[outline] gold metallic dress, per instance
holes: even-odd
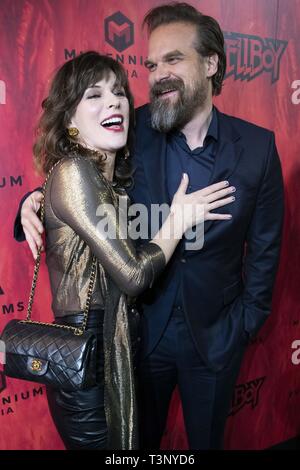
[[[137,249],[129,238],[124,236],[121,220],[127,221],[127,213],[120,211],[123,217],[119,218],[120,201],[127,197],[125,193],[121,196],[116,193],[111,185],[100,172],[95,162],[79,155],[62,159],[50,176],[45,196],[46,256],[53,299],[52,307],[55,317],[62,317],[83,311],[86,301],[93,255],[98,259],[95,285],[91,300],[90,309],[105,309],[103,329],[104,333],[105,383],[105,407],[108,432],[108,448],[117,449],[133,449],[137,447],[136,406],[131,352],[127,313],[127,295],[135,297],[151,284],[165,266],[165,258],[161,249],[154,243],[148,243]]]

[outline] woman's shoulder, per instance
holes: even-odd
[[[92,171],[96,171],[93,164],[88,158],[78,155],[72,155],[61,158],[54,169],[52,170],[56,172],[56,173],[65,172],[67,173],[75,171],[86,172]]]
[[[103,178],[99,170],[94,162],[86,157],[78,155],[73,156],[63,157],[57,164],[53,169],[53,179],[64,180],[64,181],[73,182],[75,185],[78,181],[82,182],[86,179],[91,180],[89,179],[97,180],[98,184],[103,184]]]
[[[47,194],[49,202],[56,210],[61,210],[69,203],[74,206],[74,201],[80,202],[88,200],[90,204],[94,201],[98,201],[100,197],[103,199],[108,199],[109,192],[102,176],[93,161],[88,160],[87,158],[75,155],[71,157],[63,157],[57,164],[50,175]]]

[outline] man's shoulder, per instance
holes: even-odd
[[[256,138],[269,138],[274,134],[271,130],[258,125],[251,122],[238,117],[232,116],[218,111],[220,126],[225,125],[230,126],[234,129],[239,133],[241,137]]]
[[[136,108],[135,111],[137,116],[150,116],[150,114],[149,103],[147,103],[141,106]]]
[[[136,116],[136,126],[142,125],[150,123],[151,116],[150,111],[149,105],[148,103],[136,108],[135,112]]]
[[[221,126],[224,125],[230,127],[234,129],[242,136],[250,136],[270,138],[270,135],[274,135],[272,131],[268,129],[241,118],[229,115],[217,110],[219,121]],[[149,131],[153,131],[150,124],[151,115],[149,105],[148,103],[141,106],[136,109],[136,124],[137,128],[142,127],[144,131],[146,124]]]
[[[151,125],[151,114],[149,104],[145,104],[135,110],[135,147],[136,151],[142,144],[143,148],[148,145],[152,142],[152,139],[159,139],[163,138],[164,134],[154,130]]]

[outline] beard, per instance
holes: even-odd
[[[197,109],[203,107],[207,99],[209,91],[208,81],[201,79],[193,82],[192,86],[187,87],[184,83],[182,79],[171,79],[155,83],[150,90],[150,100],[151,122],[152,128],[158,131],[166,133],[172,130],[181,129],[192,119]],[[178,90],[178,96],[175,100],[167,98],[162,98],[160,95],[168,90]]]

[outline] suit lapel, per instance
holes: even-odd
[[[218,118],[219,136],[214,167],[209,183],[211,184],[225,180],[229,178],[235,170],[240,158],[243,148],[239,143],[240,135],[233,126],[229,117],[217,111]]]
[[[144,170],[150,194],[152,204],[170,203],[167,187],[166,172],[166,135],[162,134],[151,129],[150,132],[145,133],[142,150]],[[146,123],[150,128],[150,121]]]
[[[240,143],[240,135],[233,126],[230,117],[223,114],[217,110],[218,120],[218,130],[219,134],[215,159],[215,162],[211,177],[209,181],[209,185],[226,180],[230,181],[230,177],[234,172],[238,164],[243,151],[243,147]],[[215,221],[206,221],[204,225],[204,230],[205,236],[214,224]],[[186,252],[187,257],[196,253],[197,253],[197,250],[191,250]]]

